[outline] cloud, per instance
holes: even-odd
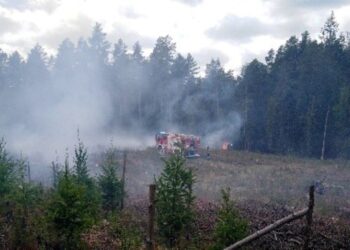
[[[18,31],[21,27],[21,25],[10,18],[6,17],[5,15],[0,13],[0,36],[7,33],[12,32]]]
[[[121,8],[120,10],[120,14],[130,19],[136,19],[144,17],[145,16],[141,14],[134,9],[130,7],[126,7],[128,8]]]
[[[13,9],[21,10],[24,9],[28,8],[28,1],[24,0],[0,0],[0,5],[6,8]]]
[[[86,15],[81,14],[72,20],[65,21],[62,25],[44,33],[37,38],[37,42],[46,46],[52,49],[57,49],[58,45],[65,39],[67,38],[73,41],[77,41],[81,37],[87,38],[91,34],[95,21]]]
[[[332,8],[336,8],[344,6],[349,4],[349,0],[330,0],[332,1],[326,0],[264,0],[262,1],[270,3],[274,6],[280,10],[290,10],[290,8],[302,10],[305,10],[305,8],[310,9],[316,10],[317,9]]]
[[[111,39],[109,40],[117,41],[117,39],[122,39],[126,45],[127,44],[130,47],[138,41],[143,48],[151,48],[153,47],[155,43],[155,39],[152,38],[147,36],[144,36],[140,34],[135,31],[129,30],[125,28],[121,25],[116,23],[113,26],[113,31],[108,34]]]
[[[201,67],[201,68],[207,64],[210,63],[211,59],[220,59],[221,64],[223,65],[227,63],[229,59],[229,58],[227,55],[220,51],[215,49],[206,48],[206,49],[201,50],[192,54],[195,59]]]
[[[204,1],[202,0],[172,0],[175,1],[185,4],[192,6],[194,6],[198,5]]]
[[[301,16],[297,19],[277,19],[273,20],[273,23],[269,22],[264,22],[256,18],[250,17],[240,17],[233,15],[228,15],[216,26],[209,28],[206,32],[207,36],[213,39],[218,40],[234,42],[239,44],[244,43],[251,42],[255,37],[262,36],[269,36],[277,38],[286,39],[291,36],[295,35],[297,36],[306,30],[310,32],[315,32],[319,29],[314,25],[310,25],[308,20],[306,16]]]
[[[265,34],[269,32],[270,28],[267,24],[265,24],[256,18],[250,17],[240,17],[233,15],[227,15],[220,23],[220,24],[207,30],[206,34],[210,37],[219,40],[228,40],[236,42],[246,42],[250,41],[253,37]]]
[[[60,1],[48,0],[32,0],[30,6],[31,9],[34,10],[42,10],[48,13],[53,13],[60,5]]]
[[[263,51],[263,52],[256,53],[252,51],[245,51],[242,55],[242,61],[243,65],[247,65],[246,64],[251,62],[255,59],[259,60],[261,62],[265,62],[265,58],[267,55],[267,51]]]
[[[19,11],[26,10],[42,10],[46,12],[51,13],[60,5],[60,2],[56,0],[5,0],[0,0],[0,5],[6,8],[10,9],[21,10]]]

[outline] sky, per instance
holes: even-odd
[[[55,54],[59,44],[67,37],[76,43],[80,37],[87,37],[91,34],[92,28],[96,22],[101,23],[104,30],[108,34],[108,39],[113,45],[120,37],[130,48],[138,40],[148,56],[158,37],[168,35],[172,37],[177,46],[177,51],[184,54],[191,53],[200,65],[202,71],[212,58],[219,58],[226,69],[232,69],[237,75],[243,65],[255,58],[263,60],[270,48],[276,49],[286,41],[292,35],[300,36],[303,31],[308,30],[313,38],[317,40],[322,26],[333,9],[341,31],[350,31],[350,0],[200,0],[62,0],[0,0],[0,48],[8,53],[17,50],[24,56],[27,52],[38,43],[44,47],[49,54]]]

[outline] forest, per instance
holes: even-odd
[[[150,55],[145,57],[141,46],[137,41],[130,50],[121,38],[112,46],[108,41],[100,23],[94,26],[91,36],[87,39],[81,38],[75,46],[68,38],[62,42],[56,56],[49,56],[38,43],[29,53],[26,60],[17,52],[8,54],[0,49],[0,109],[2,114],[0,126],[2,133],[6,133],[10,127],[13,134],[33,133],[49,125],[45,121],[52,119],[54,123],[64,120],[76,120],[97,113],[93,118],[97,129],[115,133],[119,131],[141,131],[152,135],[157,131],[172,129],[179,132],[192,133],[205,137],[217,133],[216,143],[220,145],[224,139],[234,144],[235,148],[266,153],[295,155],[303,157],[326,158],[350,158],[349,124],[350,100],[350,90],[349,83],[350,47],[348,33],[340,32],[333,12],[322,28],[318,39],[313,39],[306,30],[300,37],[292,36],[276,51],[270,49],[263,63],[255,59],[244,66],[241,73],[236,75],[230,70],[225,70],[219,59],[212,59],[206,66],[204,76],[200,76],[198,66],[191,54],[183,55],[176,52],[176,44],[168,35],[158,38]],[[71,129],[74,133],[85,120]],[[78,105],[83,106],[83,110],[75,109]],[[45,113],[53,113],[48,118]],[[58,106],[52,103],[62,103]],[[7,134],[1,134],[6,138]]]
[[[74,132],[88,124],[93,130],[103,130],[105,134],[123,132],[152,134],[163,129],[172,129],[213,139],[217,146],[225,140],[231,141],[236,150],[321,159],[350,158],[350,39],[347,33],[340,32],[333,12],[322,28],[318,39],[311,38],[307,30],[299,37],[293,36],[275,51],[270,49],[263,63],[256,59],[246,64],[239,75],[224,68],[219,59],[212,59],[206,66],[203,77],[192,54],[183,55],[176,52],[176,44],[169,35],[158,38],[150,55],[146,57],[140,44],[136,42],[130,50],[121,38],[113,45],[108,41],[101,25],[97,23],[87,39],[81,38],[76,45],[68,39],[61,42],[56,56],[49,56],[38,43],[24,59],[17,51],[9,54],[0,49],[0,136],[4,137],[0,142],[0,249],[142,249],[147,245],[145,219],[140,210],[147,208],[131,201],[124,208],[124,200],[127,196],[124,180],[120,177],[120,152],[112,146],[99,154],[98,175],[92,176],[87,148],[80,138],[79,130],[72,158],[67,151],[63,163],[52,158],[51,171],[52,183],[47,186],[32,180],[30,165],[27,159],[7,149],[6,140],[8,136],[13,141],[17,134],[39,134],[52,125],[60,121],[45,134],[47,143],[56,133],[65,140],[66,124],[77,126],[69,128]],[[257,229],[247,216],[243,217],[230,197],[230,189],[222,189],[219,204],[200,203],[194,190],[197,181],[195,167],[185,167],[186,160],[179,153],[164,159],[161,173],[153,178],[156,185],[156,239],[161,249],[222,249]],[[348,226],[335,226],[334,233],[338,238],[331,243],[336,246],[348,244]],[[325,238],[315,233],[314,246],[326,247]],[[262,168],[258,153],[248,157],[252,163]],[[230,156],[219,152],[222,162],[231,162]],[[328,224],[316,220],[318,226],[329,232]],[[299,235],[295,241],[284,240],[289,244],[302,244]],[[278,216],[285,215],[287,210],[274,208]],[[210,159],[198,159],[203,163],[215,165]],[[269,248],[277,247],[267,238]],[[246,215],[256,209],[249,206]],[[290,230],[300,230],[298,226],[292,225]],[[209,225],[209,230],[201,224]]]

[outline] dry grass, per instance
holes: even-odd
[[[291,210],[304,207],[307,202],[307,188],[315,181],[325,179],[324,183],[325,191],[324,195],[316,194],[316,211],[321,214],[350,216],[350,189],[349,185],[350,175],[350,164],[345,161],[323,161],[283,156],[279,156],[238,151],[211,151],[211,160],[203,158],[187,160],[186,165],[196,173],[196,181],[195,190],[197,197],[209,201],[217,201],[221,188],[231,187],[233,199],[240,203],[246,200],[254,200],[265,203],[282,205]],[[155,177],[159,176],[164,165],[161,158],[154,149],[129,152],[127,166],[127,191],[130,198],[144,197],[148,190],[147,186],[154,181]]]
[[[220,198],[220,189],[230,186],[232,197],[236,202],[240,212],[249,222],[250,232],[254,232],[292,212],[306,206],[308,189],[309,185],[315,181],[324,179],[325,193],[321,195],[316,193],[314,232],[312,243],[313,249],[343,249],[342,245],[349,245],[350,198],[350,164],[345,161],[325,161],[245,152],[241,151],[219,151],[212,151],[210,160],[203,158],[187,160],[186,166],[194,171],[196,178],[195,193],[197,197],[196,210],[200,216],[196,217],[195,230],[195,238],[191,240],[196,249],[206,249],[212,241],[212,231],[215,224],[217,208],[214,203]],[[140,151],[129,151],[127,159],[126,185],[128,196],[127,208],[138,218],[140,227],[145,230],[147,222],[148,187],[161,172],[164,165],[161,158],[153,148]],[[248,249],[301,249],[304,239],[304,219],[287,225],[263,237],[246,248]]]

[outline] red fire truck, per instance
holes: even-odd
[[[194,158],[199,157],[198,150],[200,146],[200,139],[198,136],[181,134],[176,133],[160,132],[158,133],[157,133],[155,137],[156,145],[157,148],[160,153],[165,153],[169,154],[179,152],[183,150],[186,157],[189,158]]]

